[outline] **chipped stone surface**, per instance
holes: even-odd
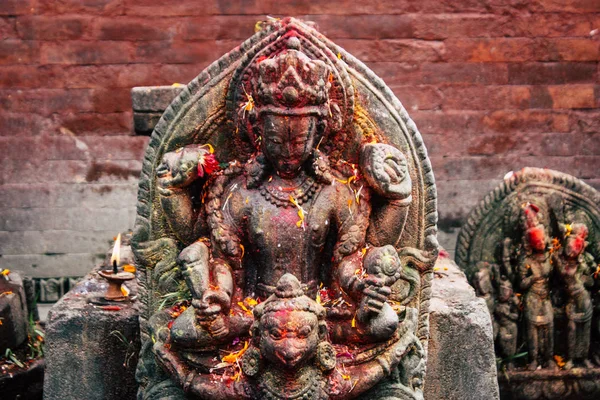
[[[433,292],[430,307],[430,336],[427,369],[427,378],[425,384],[425,399],[432,400],[498,400],[499,396],[491,319],[484,300],[476,297],[473,289],[468,283],[464,274],[451,259],[439,257],[434,269]]]

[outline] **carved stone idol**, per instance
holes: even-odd
[[[507,177],[501,185],[488,195],[470,215],[459,236],[456,253],[457,262],[467,273],[478,295],[485,298],[494,321],[496,350],[503,372],[498,374],[503,398],[528,399],[597,399],[600,395],[600,361],[598,350],[600,346],[600,311],[598,307],[600,247],[600,193],[574,177],[546,169],[526,168]]]
[[[203,71],[167,109],[154,131],[146,154],[139,188],[137,225],[132,243],[140,278],[142,352],[138,370],[141,399],[184,398],[219,399],[422,399],[428,332],[428,306],[433,265],[437,256],[435,188],[429,160],[417,129],[391,91],[362,64],[305,23],[290,18],[264,23],[261,31]]]

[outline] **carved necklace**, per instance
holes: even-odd
[[[310,200],[319,188],[320,184],[316,182],[314,178],[308,177],[297,187],[292,189],[282,188],[281,186],[277,187],[263,183],[259,189],[262,196],[268,201],[278,207],[291,207],[295,206],[290,200],[290,196],[292,196],[300,206]]]
[[[277,374],[267,370],[258,384],[258,389],[262,399],[269,400],[290,400],[294,399],[311,400],[318,400],[322,398],[321,394],[322,376],[314,368],[308,367],[300,374],[301,380],[307,383],[297,388],[291,389],[281,382]]]

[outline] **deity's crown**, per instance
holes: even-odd
[[[258,319],[263,315],[274,312],[283,311],[304,311],[313,313],[320,319],[325,318],[325,311],[323,307],[314,300],[306,296],[299,281],[294,275],[287,273],[280,278],[275,293],[266,300],[258,305],[254,310],[255,318]]]
[[[270,113],[288,115],[304,115],[308,114],[327,115],[328,111],[329,90],[331,86],[329,79],[330,71],[325,62],[318,60],[312,60],[307,55],[300,51],[300,40],[296,37],[290,37],[287,42],[287,49],[275,57],[266,59],[259,62],[258,67],[259,76],[257,89],[255,96],[256,107],[259,113]]]

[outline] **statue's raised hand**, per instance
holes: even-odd
[[[408,169],[408,164],[406,158],[402,152],[396,148],[390,145],[379,143],[371,143],[363,146],[361,150],[361,156],[360,163],[366,179],[372,189],[380,195],[386,198],[411,202],[412,184]]]
[[[189,185],[198,178],[198,168],[199,150],[194,148],[182,148],[176,151],[167,153],[163,156],[161,163],[157,168],[156,172],[158,180],[158,188],[168,192],[170,189],[182,188]]]

